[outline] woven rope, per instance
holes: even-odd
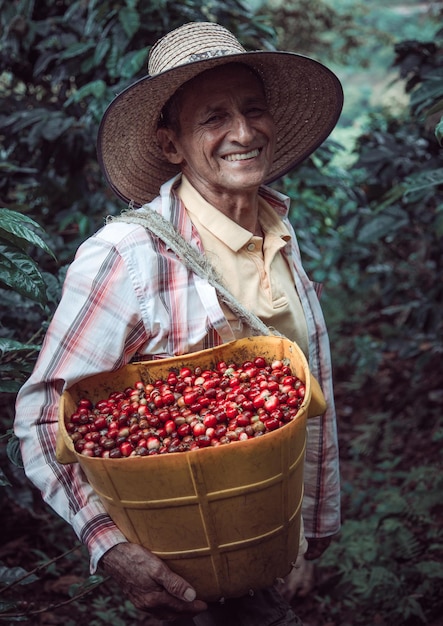
[[[181,262],[198,276],[208,281],[216,290],[220,298],[232,311],[237,317],[249,326],[255,335],[262,335],[266,336],[275,335],[282,336],[279,332],[266,326],[256,315],[246,309],[225,287],[219,274],[206,257],[201,255],[199,251],[188,243],[173,226],[156,211],[148,211],[142,212],[134,210],[127,210],[119,216],[109,216],[105,223],[119,222],[132,223],[140,225],[147,229],[164,242],[177,256]]]

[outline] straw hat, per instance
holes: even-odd
[[[276,145],[274,161],[266,183],[273,182],[311,154],[328,136],[338,120],[343,102],[342,88],[338,79],[327,67],[312,59],[292,52],[246,51],[229,31],[216,23],[204,22],[193,22],[175,29],[156,42],[151,48],[148,64],[148,75],[128,87],[113,100],[105,112],[98,133],[98,158],[105,176],[113,191],[126,202],[142,205],[157,196],[160,186],[179,171],[178,167],[166,161],[156,141],[156,131],[163,106],[179,87],[203,71],[231,62],[241,62],[253,68],[263,80],[270,110],[276,126]]]

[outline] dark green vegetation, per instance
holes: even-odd
[[[64,554],[76,542],[71,530],[50,512],[22,475],[16,443],[11,434],[15,393],[30,372],[59,293],[66,268],[80,242],[102,225],[104,216],[122,209],[105,187],[95,160],[95,138],[98,121],[111,96],[144,72],[146,49],[163,32],[190,19],[214,19],[233,29],[250,48],[278,46],[284,35],[284,46],[334,62],[345,83],[348,103],[338,132],[308,161],[278,185],[293,198],[292,220],[298,232],[305,262],[312,278],[325,284],[322,298],[331,331],[342,454],[343,496],[343,531],[318,564],[316,590],[295,608],[310,626],[441,624],[443,568],[442,482],[443,336],[443,168],[441,144],[443,133],[443,33],[437,29],[442,16],[441,3],[422,3],[409,20],[400,18],[413,2],[370,13],[365,3],[306,1],[285,2],[283,8],[252,13],[248,2],[101,1],[0,1],[0,72],[1,114],[0,206],[0,262],[1,480],[2,540],[0,544],[0,621],[91,626],[153,623],[123,601],[111,582],[89,577],[86,555],[82,549]],[[391,107],[382,98],[389,77],[396,81],[396,92],[402,104]],[[99,587],[69,604],[72,593],[85,594],[94,583]],[[377,62],[373,84],[370,59]],[[348,145],[350,136],[357,137],[354,149]],[[20,578],[37,567],[32,577]]]

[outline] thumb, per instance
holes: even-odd
[[[177,574],[168,569],[163,569],[162,575],[158,577],[158,582],[160,582],[166,591],[175,597],[186,602],[193,602],[196,598],[196,591],[187,581]]]

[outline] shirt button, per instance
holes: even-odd
[[[249,251],[254,251],[255,249],[255,244],[251,242],[251,243],[248,244],[247,249]]]

